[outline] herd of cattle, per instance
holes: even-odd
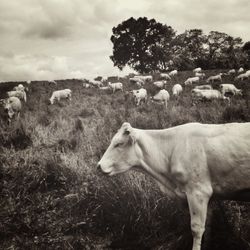
[[[137,89],[125,93],[127,94],[131,93],[133,97],[135,104],[139,105],[144,102],[148,99],[148,93],[145,87],[145,83],[151,83],[158,89],[158,93],[150,98],[153,101],[164,104],[167,107],[168,102],[170,98],[169,92],[165,89],[172,78],[178,75],[178,70],[174,70],[167,73],[160,73],[160,80],[154,81],[153,76],[151,75],[136,75],[133,77],[129,78],[129,82],[133,84]],[[232,75],[237,73],[235,69],[231,69],[226,73],[221,73],[207,78],[206,84],[195,86],[195,88],[191,90],[191,94],[194,101],[201,100],[222,99],[230,101],[230,98],[224,94],[238,95],[242,95],[242,90],[238,89],[234,84],[222,83],[222,75]],[[200,82],[200,80],[204,79],[206,75],[201,68],[195,68],[193,71],[195,76],[189,78],[185,80],[183,84],[174,84],[172,88],[172,95],[176,98],[180,96],[185,86],[191,86]],[[95,87],[101,90],[106,90],[111,89],[113,93],[119,90],[123,91],[123,83],[121,82],[112,83],[108,82],[107,86],[104,86],[108,79],[102,78],[102,80],[98,81],[95,80],[88,83],[84,83],[83,86],[87,88]],[[244,73],[244,69],[240,68],[238,71],[239,75],[235,77],[235,80],[243,80],[250,77],[250,69]],[[220,82],[219,90],[213,89],[212,84],[215,82]]]
[[[207,76],[200,67],[194,69],[193,72],[194,76],[185,80],[183,84],[174,84],[172,88],[172,96],[175,98],[179,98],[185,87],[196,84],[196,86],[191,90],[191,96],[193,101],[219,99],[230,101],[230,98],[224,94],[238,95],[242,95],[242,90],[235,87],[235,84],[222,83],[223,76],[228,75],[238,74],[235,78],[235,80],[242,80],[250,78],[250,70],[244,71],[243,67],[237,71],[232,69],[225,73],[220,73],[216,75],[210,76],[205,80],[207,84],[197,85],[203,79]],[[162,104],[167,108],[168,103],[170,99],[170,94],[166,89],[169,81],[177,76],[179,72],[177,70],[173,70],[168,73],[160,73],[160,80],[154,80],[152,75],[138,75],[128,78],[129,82],[136,88],[130,91],[125,91],[125,96],[131,95],[136,105],[144,103],[149,99],[154,102]],[[0,102],[3,106],[6,113],[7,113],[9,123],[14,117],[18,118],[22,107],[22,101],[27,102],[26,90],[27,92],[32,81],[27,81],[25,87],[21,83],[11,91],[7,91],[7,99],[1,99]],[[85,82],[83,82],[83,88],[97,88],[101,90],[110,90],[113,94],[117,91],[124,91],[124,84],[121,82],[109,82],[107,78],[102,78],[100,81],[96,80]],[[61,89],[53,92],[49,100],[50,104],[54,104],[56,100],[59,103],[61,99],[66,99],[71,100],[72,92],[70,89]],[[154,95],[150,97],[146,88],[146,83],[154,85],[158,92]],[[220,82],[219,89],[213,89],[212,84],[215,82]],[[50,81],[48,82],[57,85],[57,81]]]

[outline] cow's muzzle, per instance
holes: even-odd
[[[97,173],[103,175],[109,175],[109,172],[107,172],[103,171],[100,163],[98,163],[97,166]]]

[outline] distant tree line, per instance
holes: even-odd
[[[149,19],[145,17],[141,17],[137,19],[131,17],[112,29],[113,33],[111,39],[113,46],[113,53],[110,57],[113,62],[119,69],[123,69],[126,65],[141,73],[147,73],[157,71],[165,71],[168,69],[178,68],[180,70],[189,70],[199,66],[204,69],[229,68],[250,67],[250,41],[244,44],[240,37],[235,38],[225,33],[214,31],[209,32],[209,34],[204,34],[201,29],[195,29],[187,30],[183,33],[179,34],[170,26],[158,22],[154,19]]]

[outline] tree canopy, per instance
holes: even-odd
[[[131,17],[131,18],[123,22],[116,27],[113,28],[113,35],[111,36],[111,40],[113,44],[113,54],[110,58],[114,63],[114,65],[121,69],[126,65],[128,65],[138,71],[145,73],[156,69],[159,67],[164,69],[166,60],[165,55],[161,53],[167,43],[168,43],[174,38],[175,32],[170,26],[164,25],[158,22],[153,19],[148,20],[146,17],[135,19]]]
[[[110,57],[116,67],[122,69],[127,65],[141,73],[146,73],[154,71],[164,71],[169,67],[185,70],[200,66],[205,69],[218,68],[230,68],[242,66],[249,64],[250,56],[250,41],[243,46],[242,38],[235,38],[225,33],[213,31],[206,35],[201,29],[191,29],[177,35],[172,27],[158,22],[154,19],[148,19],[144,16],[137,19],[131,17],[112,29],[113,35],[110,37],[113,44],[113,53]]]

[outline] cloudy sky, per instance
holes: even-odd
[[[201,28],[206,33],[212,30],[224,32],[234,36],[240,36],[244,42],[250,41],[250,0],[210,0],[206,1],[198,0],[0,0],[0,81],[13,80],[31,80],[77,78],[85,77],[92,78],[98,75],[123,75],[130,71],[126,68],[123,73],[114,67],[109,57],[112,53],[112,44],[110,40],[113,27],[132,16],[136,18],[142,16],[146,16],[173,27],[179,33],[192,28]]]

